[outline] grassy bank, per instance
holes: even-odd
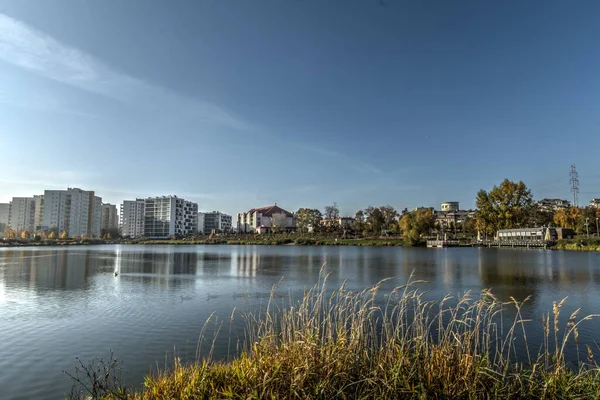
[[[576,239],[562,240],[558,241],[555,248],[558,250],[585,251],[600,251],[600,238],[578,238]]]
[[[154,245],[158,244],[177,245],[196,245],[200,244],[213,245],[301,245],[306,246],[310,245],[357,246],[404,246],[405,244],[403,240],[397,237],[383,238],[358,238],[346,239],[338,238],[334,235],[327,235],[319,234],[315,235],[299,234],[233,234],[231,235],[222,235],[213,237],[203,236],[199,236],[191,238],[174,240],[174,239],[161,240],[143,239],[129,240],[122,242],[128,244],[141,244]]]
[[[115,242],[100,239],[92,238],[90,239],[58,239],[32,240],[20,239],[8,239],[0,240],[0,247],[29,247],[52,246],[62,246],[83,245],[106,244],[111,244]]]
[[[568,365],[564,357],[566,346],[577,341],[580,324],[593,316],[578,319],[578,311],[570,315],[566,326],[559,326],[560,313],[565,300],[554,304],[552,312],[541,316],[544,339],[541,347],[518,349],[516,343],[527,343],[528,322],[523,320],[520,311],[522,303],[501,303],[488,291],[455,299],[446,298],[432,302],[424,301],[422,293],[409,284],[385,294],[379,293],[380,285],[358,293],[348,291],[343,287],[332,293],[325,290],[322,281],[305,294],[304,298],[283,307],[273,295],[265,313],[245,315],[247,334],[244,350],[239,357],[227,362],[213,361],[210,356],[192,364],[184,365],[176,361],[174,368],[147,377],[141,390],[134,392],[115,384],[105,389],[104,399],[200,399],[204,398],[269,399],[307,398],[392,399],[565,399],[570,398],[591,399],[600,397],[600,371],[588,346],[588,358],[577,365]],[[500,321],[508,306],[514,310],[512,324],[501,325]],[[209,345],[214,342],[210,335],[198,342]],[[219,321],[209,321],[206,326],[222,327]],[[519,350],[520,361],[516,359]]]

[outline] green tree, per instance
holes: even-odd
[[[416,210],[405,214],[400,218],[399,225],[402,232],[402,236],[405,242],[410,245],[415,245],[420,241],[423,235],[427,235],[435,226],[435,217],[431,209],[418,209]]]
[[[462,232],[465,234],[470,235],[474,235],[476,232],[475,224],[475,220],[476,219],[467,217],[462,223]]]
[[[366,229],[369,234],[376,235],[381,235],[382,231],[385,226],[385,221],[384,216],[380,208],[369,206],[364,210],[365,216]]]
[[[548,226],[554,223],[554,218],[555,212],[550,210],[546,210],[537,205],[533,205],[531,211],[530,215],[530,219],[528,225],[534,227]]]
[[[321,223],[322,216],[320,211],[316,209],[301,208],[295,213],[296,222],[296,226],[299,231],[304,233],[308,232],[312,228],[313,231],[318,231]]]
[[[508,229],[525,227],[529,221],[531,210],[533,206],[532,193],[522,181],[513,182],[506,179],[498,186],[494,186],[489,193],[482,189],[478,192],[476,200],[477,209],[476,216],[476,224],[477,228],[490,235],[494,234],[500,229]]]
[[[379,207],[382,216],[383,224],[383,229],[387,231],[393,230],[393,227],[397,226],[398,218],[399,214],[391,205],[389,205]]]
[[[355,213],[354,229],[358,235],[364,235],[366,228],[366,223],[365,214],[363,210],[360,210]]]

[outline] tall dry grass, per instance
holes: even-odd
[[[246,340],[240,356],[226,362],[212,360],[213,341],[208,356],[190,365],[182,365],[177,359],[173,369],[147,377],[142,390],[123,397],[139,399],[186,399],[219,398],[259,399],[316,398],[364,399],[368,398],[405,399],[595,399],[600,398],[600,370],[594,360],[591,348],[587,347],[588,357],[575,365],[568,365],[565,359],[565,349],[570,342],[579,345],[579,325],[595,315],[577,319],[579,311],[572,312],[565,327],[559,325],[561,310],[566,299],[554,303],[552,312],[542,317],[543,344],[536,351],[529,347],[527,333],[531,321],[524,320],[521,311],[524,301],[501,302],[488,290],[477,294],[467,293],[457,298],[445,297],[438,301],[426,301],[415,280],[388,293],[381,293],[382,282],[359,293],[349,291],[343,286],[333,292],[326,290],[326,276],[305,293],[302,299],[283,303],[273,293],[264,313],[244,314],[247,323]],[[510,307],[515,316],[509,324],[503,323]],[[223,325],[211,319],[207,324],[216,323],[213,338]]]

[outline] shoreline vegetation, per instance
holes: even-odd
[[[87,374],[96,382],[86,382],[67,373],[75,381],[71,398],[133,399],[137,400],[222,398],[249,399],[274,398],[415,399],[433,398],[440,399],[588,399],[600,397],[600,370],[590,346],[579,342],[580,325],[596,316],[578,317],[579,310],[572,313],[565,324],[561,310],[567,298],[554,303],[551,311],[541,316],[542,343],[532,343],[526,335],[531,326],[538,323],[526,320],[520,312],[525,301],[500,302],[488,289],[478,293],[467,293],[456,299],[448,296],[436,301],[425,301],[416,280],[390,290],[382,290],[383,281],[358,293],[347,290],[344,286],[332,291],[327,288],[322,274],[319,282],[300,299],[278,300],[273,287],[267,307],[257,314],[245,314],[235,310],[228,321],[242,317],[247,324],[239,355],[224,361],[213,358],[215,340],[219,331],[227,332],[227,323],[210,316],[201,332],[195,362],[185,364],[176,359],[173,368],[152,373],[145,378],[143,386],[135,391],[126,387],[115,376],[114,363],[95,374]],[[566,359],[566,349],[576,346],[579,361],[573,365]],[[502,318],[511,320],[502,325]]]
[[[85,239],[48,239],[40,240],[18,239],[8,239],[0,240],[0,247],[18,247],[96,245],[112,244],[139,245],[273,245],[320,246],[359,246],[382,247],[394,246],[407,247],[424,247],[426,243],[425,239],[415,243],[406,243],[400,236],[394,235],[387,237],[355,238],[340,238],[335,235],[288,233],[274,234],[223,234],[212,236],[199,236],[177,239],[173,238],[167,239],[99,239],[95,238]],[[600,238],[577,238],[560,240],[550,249],[554,250],[577,251],[600,251]],[[459,238],[461,247],[473,247],[472,239],[465,237]]]

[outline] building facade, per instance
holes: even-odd
[[[231,232],[232,228],[232,216],[216,211],[212,211],[214,212],[203,213],[199,213],[199,219],[201,214],[202,214],[203,224],[202,232],[205,234],[211,234],[213,230],[217,233],[227,233]]]
[[[570,203],[568,200],[558,199],[552,199],[546,198],[537,202],[536,204],[541,210],[546,211],[555,211],[562,208],[566,208],[570,207]]]
[[[589,204],[590,207],[599,208],[600,208],[600,198],[595,198],[591,200]]]
[[[120,225],[121,235],[124,237],[136,238],[144,236],[144,207],[145,201],[142,199],[138,199],[134,200],[126,200],[121,204],[120,211]]]
[[[10,203],[0,203],[0,237],[4,237],[4,229],[9,226],[7,225],[9,224],[10,208],[11,207]]]
[[[450,202],[445,202],[441,203],[441,211],[444,212],[450,212],[459,211],[459,202],[453,201],[448,201]]]
[[[118,229],[118,219],[119,217],[117,213],[117,209],[116,205],[113,205],[109,203],[102,204],[101,223],[100,228],[101,226],[101,232],[103,231],[105,232],[110,230],[114,230]]]
[[[44,199],[44,195],[34,195],[33,197],[35,205],[34,208],[34,228],[36,232],[40,230],[41,230],[42,225],[43,211]]]
[[[276,205],[252,209],[245,213],[241,213],[237,215],[237,226],[238,232],[245,233],[267,233],[274,230],[290,232],[295,230],[295,221],[292,213],[281,208]]]
[[[154,238],[164,238],[176,235],[181,236],[197,233],[198,229],[198,208],[197,204],[175,196],[163,196],[159,197],[148,198],[144,200],[144,236]]]
[[[42,220],[42,229],[53,230],[59,232],[66,232],[71,236],[78,236],[85,235],[89,237],[97,237],[100,235],[102,210],[102,199],[95,195],[95,191],[87,191],[76,188],[70,188],[66,190],[46,190],[44,194]]]
[[[35,202],[33,197],[13,197],[10,206],[9,221],[8,225],[18,234],[23,231],[29,231],[31,234],[34,230],[35,208]]]

